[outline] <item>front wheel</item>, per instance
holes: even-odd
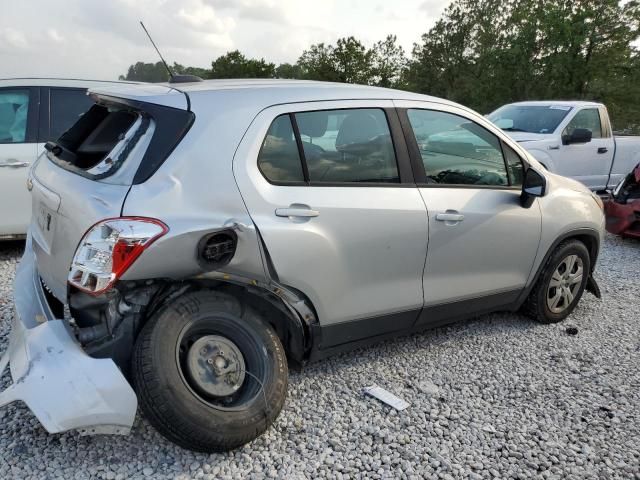
[[[583,294],[591,270],[589,253],[585,245],[577,240],[569,240],[560,244],[547,261],[533,289],[530,293],[522,308],[524,313],[530,317],[542,323],[556,323],[565,319],[573,310]]]
[[[231,295],[214,291],[198,291],[182,296],[155,314],[144,327],[137,340],[132,359],[132,380],[143,412],[153,426],[168,439],[187,449],[204,452],[217,452],[230,450],[253,440],[265,431],[277,417],[283,406],[287,392],[288,372],[285,353],[275,331],[249,307],[241,304]]]

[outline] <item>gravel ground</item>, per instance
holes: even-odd
[[[160,437],[142,417],[137,419],[130,437],[80,437],[73,433],[48,435],[24,406],[14,404],[0,410],[0,478],[224,478],[249,477],[420,478],[640,478],[640,335],[638,324],[640,305],[640,242],[608,237],[596,272],[605,297],[601,302],[587,294],[571,317],[560,325],[542,326],[516,314],[495,314],[417,335],[387,342],[311,365],[301,373],[291,373],[289,397],[279,420],[265,435],[240,450],[227,454],[205,455],[182,450]],[[1,244],[0,249],[0,350],[4,350],[12,313],[11,284],[21,244]],[[401,414],[361,394],[361,388],[374,383],[387,388],[412,404]],[[578,335],[567,335],[567,326],[578,327]]]

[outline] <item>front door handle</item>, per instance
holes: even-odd
[[[16,160],[18,159],[10,158],[3,162],[0,162],[0,167],[11,168],[22,168],[27,167],[29,166],[29,162],[23,162]]]
[[[605,147],[600,147],[597,149],[597,153],[599,154],[603,154],[608,152],[608,149]]]
[[[297,204],[293,204],[287,208],[277,208],[275,211],[275,215],[279,217],[297,217],[306,218],[317,217],[319,216],[319,212],[310,208],[307,206]]]
[[[445,213],[439,213],[435,216],[437,221],[450,222],[456,223],[461,221],[464,219],[464,215],[456,212],[456,213],[448,211]]]

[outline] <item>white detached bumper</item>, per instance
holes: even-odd
[[[9,340],[9,347],[0,360],[0,377],[9,365],[13,382],[9,387],[0,393],[0,407],[19,400],[26,404],[48,432],[54,433],[77,429],[86,434],[102,433],[129,434],[137,408],[137,398],[130,385],[112,360],[92,358],[86,354],[78,343],[64,320],[54,319],[45,297],[36,269],[35,260],[29,236],[26,246],[25,253],[18,267],[14,284],[15,315]]]

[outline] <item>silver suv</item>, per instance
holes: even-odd
[[[572,312],[585,289],[600,295],[592,275],[605,229],[601,201],[579,183],[547,172],[520,146],[483,117],[466,108],[441,99],[381,88],[298,81],[228,81],[183,84],[124,86],[93,90],[95,105],[55,142],[49,142],[29,175],[34,217],[15,281],[15,317],[9,345],[0,367],[9,365],[14,383],[0,394],[0,406],[22,399],[50,433],[76,429],[86,433],[128,433],[139,402],[146,417],[167,438],[186,448],[207,452],[233,449],[259,436],[276,419],[286,399],[288,364],[300,364],[397,335],[496,310],[521,311],[543,323],[559,322]]]

